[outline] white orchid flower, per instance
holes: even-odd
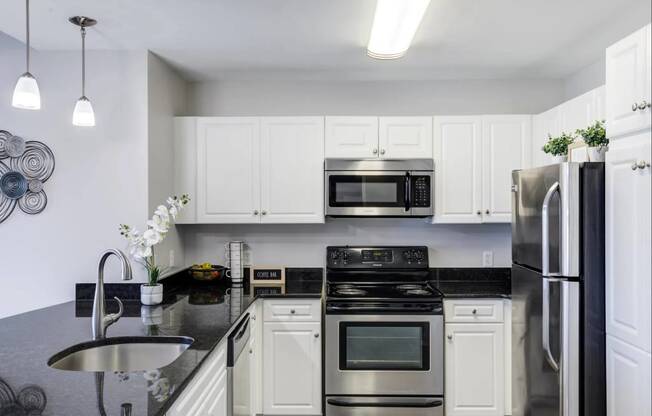
[[[168,232],[170,224],[169,219],[167,220],[158,215],[153,215],[152,220],[146,221],[149,228],[154,230],[159,233],[164,234]]]
[[[148,258],[152,256],[152,248],[147,246],[141,245],[131,245],[130,248],[130,253],[134,258],[143,260]]]
[[[143,233],[143,236],[144,242],[147,247],[151,247],[161,242],[162,240],[162,234],[153,229],[149,229]]]

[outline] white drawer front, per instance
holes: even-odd
[[[482,300],[475,299],[471,300],[446,300],[444,303],[445,322],[467,323],[496,322],[503,322],[504,316],[503,301],[494,299]]]
[[[319,299],[264,299],[264,318],[265,322],[284,321],[319,322],[321,319],[321,303]]]

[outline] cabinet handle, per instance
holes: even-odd
[[[385,153],[385,149],[381,149],[380,152],[381,155],[384,155]]]
[[[378,153],[378,149],[377,148],[373,148],[372,152],[374,155]]]
[[[637,103],[633,103],[631,109],[632,107],[632,111],[635,112],[638,110],[638,105]]]
[[[452,341],[453,336],[451,335],[447,335],[447,339],[450,341]]]
[[[648,109],[652,107],[652,103],[648,102],[647,101],[646,106]]]
[[[645,100],[638,104],[638,109],[640,110],[644,110],[650,105]]]
[[[259,211],[258,210],[254,210],[253,213],[254,215],[258,215],[259,213]]]
[[[291,314],[295,314],[296,311],[293,309],[291,309],[290,312]]]
[[[253,350],[251,348],[249,351],[249,354],[253,354]]]
[[[490,214],[490,210],[487,209],[485,212],[485,214],[489,215]]]
[[[482,214],[480,210],[478,210],[477,213],[477,215],[481,215]]]
[[[473,309],[472,312],[472,314],[475,314],[473,315],[477,314],[477,309]]]
[[[650,167],[650,163],[645,162],[645,161],[642,160],[638,162],[637,167],[637,168],[642,170],[643,169]]]
[[[256,320],[256,316],[255,315],[251,315],[251,319],[255,321]]]
[[[314,336],[315,338],[319,338],[319,333],[315,333]]]
[[[638,165],[635,161],[633,164],[632,162],[631,168],[633,171],[637,170],[638,166]]]
[[[262,215],[267,215],[267,211],[265,210],[263,210],[262,213]]]

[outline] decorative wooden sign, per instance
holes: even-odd
[[[285,284],[285,268],[281,266],[256,266],[251,269],[250,277],[250,281],[252,285],[261,285],[268,284],[272,285]]]

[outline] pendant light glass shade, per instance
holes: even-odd
[[[20,109],[39,110],[41,107],[40,93],[37,81],[29,72],[25,72],[18,80],[15,87],[12,100],[12,106]]]
[[[90,127],[95,126],[95,117],[92,105],[90,101],[87,97],[83,96],[78,99],[76,103],[73,114],[72,122],[74,126]]]
[[[36,80],[30,72],[30,30],[29,7],[29,0],[25,0],[26,10],[26,67],[26,72],[19,77],[15,87],[12,99],[12,106],[16,108],[34,110],[39,110],[41,107],[40,91]]]

